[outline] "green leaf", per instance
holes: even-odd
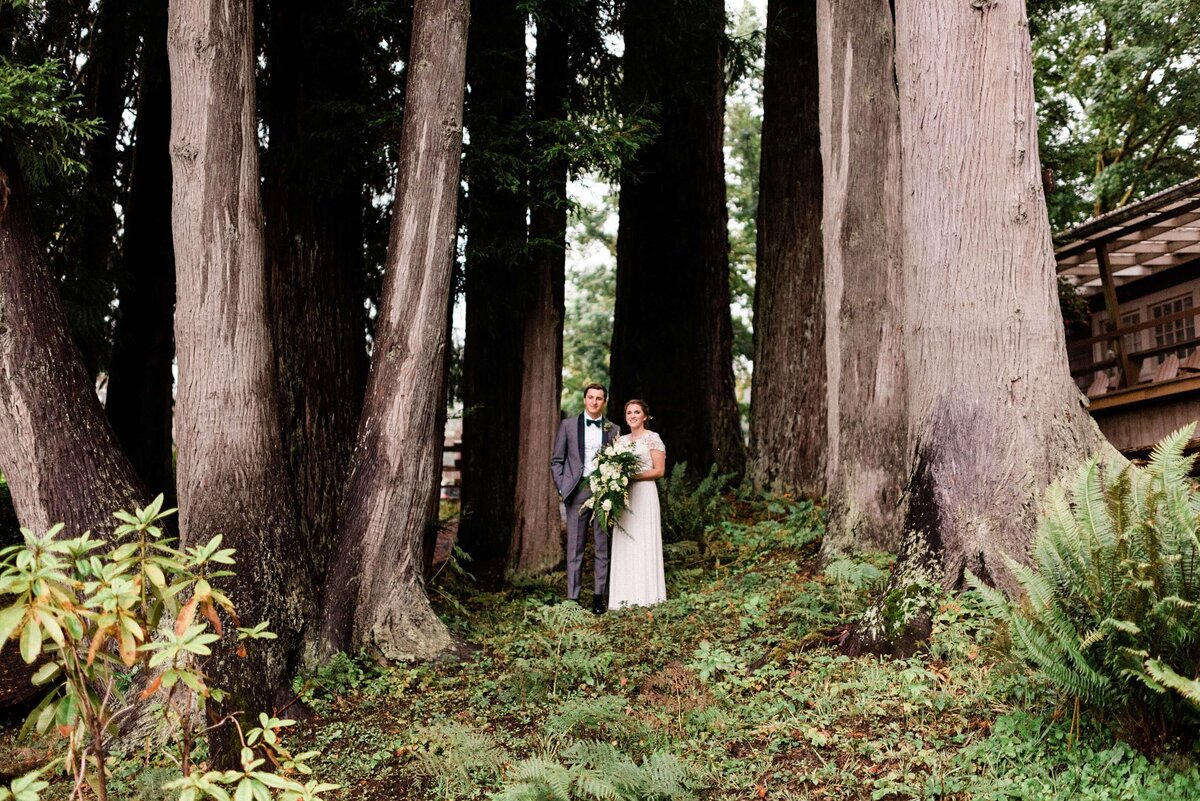
[[[35,621],[31,621],[23,628],[20,639],[20,653],[23,660],[28,664],[32,664],[41,655],[42,637],[42,632],[40,627]]]
[[[60,672],[60,665],[56,662],[47,662],[36,671],[31,680],[35,686],[40,686],[45,684]]]
[[[7,641],[13,634],[14,631],[24,618],[25,612],[25,605],[23,601],[20,603],[6,608],[0,612],[0,645]]]

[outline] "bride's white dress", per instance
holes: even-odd
[[[630,606],[650,606],[666,599],[663,561],[660,505],[657,487],[654,481],[636,481],[631,484],[628,507],[619,519],[611,535],[611,554],[609,572],[609,609],[615,609]],[[631,440],[627,435],[620,438],[627,443],[632,442],[633,448],[639,459],[639,472],[651,467],[651,450],[665,452],[665,447],[660,437],[652,431],[646,431],[638,440]]]

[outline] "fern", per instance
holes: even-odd
[[[573,742],[559,754],[560,761],[543,754],[525,760],[513,767],[504,788],[491,796],[492,801],[693,801],[705,784],[700,773],[677,756],[664,752],[654,752],[639,764],[610,743],[598,740],[584,739]]]
[[[1195,647],[1200,638],[1200,494],[1188,477],[1196,460],[1182,452],[1194,433],[1195,425],[1178,430],[1156,446],[1146,467],[1087,462],[1069,479],[1050,488],[1045,495],[1031,567],[1007,561],[1025,597],[1015,604],[968,573],[968,582],[980,593],[988,612],[1009,625],[1015,650],[1039,669],[1060,690],[1110,714],[1131,731],[1200,731],[1200,651]]]
[[[507,752],[489,735],[457,723],[441,723],[413,730],[406,739],[410,744],[409,752],[413,761],[410,771],[431,785],[438,786],[451,798],[467,795],[482,784],[491,784],[499,779],[504,766],[509,760]]]

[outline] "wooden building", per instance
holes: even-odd
[[[1074,285],[1087,303],[1086,319],[1068,325],[1068,350],[1072,375],[1090,400],[1090,410],[1105,435],[1121,452],[1138,456],[1167,434],[1200,418],[1200,232],[1200,181],[1198,177],[1089,221],[1054,237],[1058,274]]]

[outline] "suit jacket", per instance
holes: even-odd
[[[584,429],[584,413],[564,419],[561,423],[555,441],[550,466],[553,480],[560,496],[565,501],[569,501],[580,485],[583,473],[585,440]],[[606,418],[602,418],[604,424],[601,447],[607,445],[620,433],[619,428]]]

